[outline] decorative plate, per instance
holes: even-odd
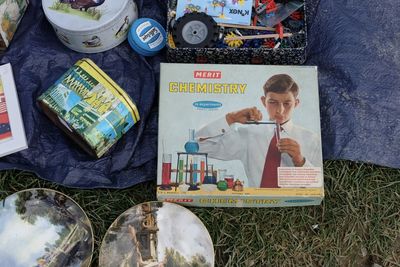
[[[46,189],[29,189],[12,194],[3,200],[0,205],[0,257],[2,266],[25,267],[62,267],[64,266],[85,267],[90,265],[94,247],[92,226],[87,216],[77,203],[67,196],[57,191]]]
[[[104,267],[127,266],[144,266],[148,267],[171,266],[177,267],[182,266],[214,266],[214,253],[212,240],[206,228],[200,220],[189,210],[179,205],[167,202],[148,202],[137,205],[127,210],[115,220],[108,230],[103,240],[100,251],[99,262],[99,266]]]

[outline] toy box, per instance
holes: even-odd
[[[47,90],[39,97],[38,102],[44,112],[51,120],[77,143],[84,150],[93,156],[98,158],[104,155],[139,119],[139,114],[135,105],[125,91],[120,87],[90,59],[85,58],[80,60],[63,75]]]
[[[202,5],[193,3],[188,0],[169,0],[169,7],[167,27],[168,36],[167,49],[167,62],[184,63],[210,63],[288,65],[296,65],[304,63],[306,59],[307,33],[306,16],[306,0],[255,0],[250,14],[250,25],[246,24],[246,20],[240,20],[233,16],[247,18],[249,9],[245,4],[254,2],[250,0],[223,0],[203,1]],[[197,12],[208,15],[214,19],[215,24],[201,17],[183,19],[182,15]],[[199,47],[197,38],[203,39],[203,35],[208,35],[207,39]],[[187,40],[197,43],[196,45],[187,45]],[[239,6],[243,4],[241,8],[228,8],[232,6]],[[213,14],[221,9],[220,15]]]
[[[158,149],[157,194],[159,200],[174,202],[195,206],[252,207],[319,205],[324,195],[318,88],[316,67],[288,66],[231,65],[161,63]]]
[[[26,0],[10,0],[6,1],[1,1],[0,8],[0,17],[1,21],[0,34],[0,52],[6,50],[10,43],[28,5],[30,1]]]

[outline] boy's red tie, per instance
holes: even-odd
[[[276,132],[278,131],[275,131],[275,133],[269,145],[264,166],[260,188],[278,188],[278,179],[277,170],[280,165],[281,159],[281,154],[278,149],[277,146],[277,137]]]

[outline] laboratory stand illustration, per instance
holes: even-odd
[[[189,129],[189,136],[188,141],[183,145],[184,151],[178,151],[173,154],[164,152],[162,156],[161,184],[157,185],[160,190],[178,190],[182,192],[201,190],[208,192],[211,192],[216,190],[225,191],[229,189],[233,191],[243,191],[244,187],[244,182],[237,179],[235,181],[235,176],[232,174],[227,174],[227,169],[217,169],[214,165],[209,163],[208,154],[199,152],[199,145],[195,138],[195,129]]]

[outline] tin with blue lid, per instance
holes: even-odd
[[[118,45],[126,40],[129,28],[138,16],[138,11],[136,3],[132,0],[42,0],[42,4],[45,15],[53,27],[58,37],[62,43],[71,49],[79,52],[88,53],[94,53],[108,50]]]
[[[166,33],[164,28],[156,21],[152,19],[148,18],[140,18],[135,21],[131,27],[129,31],[128,37],[128,41],[131,47],[138,53],[144,56],[152,56],[159,52],[165,46],[166,42]]]

